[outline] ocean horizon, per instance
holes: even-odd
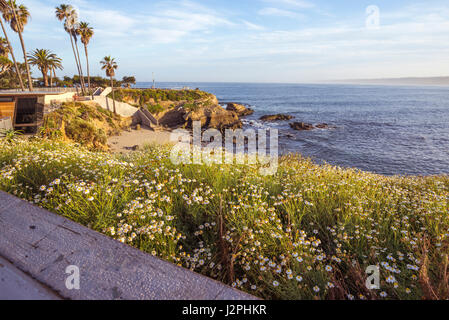
[[[428,175],[449,174],[449,89],[442,86],[422,86],[323,84],[237,83],[177,82],[156,83],[157,88],[179,89],[186,87],[193,89],[198,88],[216,95],[220,103],[233,102],[249,105],[255,111],[254,115],[243,118],[245,128],[275,128],[279,130],[279,145],[281,154],[299,153],[319,163],[327,163],[348,168],[357,168],[362,170],[385,175]],[[336,128],[322,130],[304,131],[294,131],[288,124],[294,121],[309,123],[326,123]],[[261,116],[279,113],[293,115],[295,120],[272,123],[264,123],[259,120]],[[152,82],[138,82],[136,88],[151,88]]]

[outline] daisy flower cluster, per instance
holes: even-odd
[[[93,152],[76,145],[53,141],[35,139],[8,143],[0,140],[0,189],[47,209],[148,253],[266,299],[337,299],[354,300],[385,299],[449,299],[449,285],[447,279],[449,272],[449,177],[388,177],[326,165],[318,165],[297,155],[280,158],[278,173],[273,176],[261,176],[258,165],[176,165],[170,162],[170,146],[154,146],[126,155],[114,155],[102,152]],[[366,268],[376,266],[380,273],[380,291],[366,288]]]

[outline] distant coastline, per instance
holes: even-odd
[[[404,86],[408,85],[413,86],[449,86],[449,77],[408,77],[404,78],[393,78],[371,79],[361,79],[343,80],[327,81],[324,83],[331,84],[336,84],[371,85],[391,85]]]

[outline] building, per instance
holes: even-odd
[[[77,90],[69,88],[59,89],[52,88],[48,90],[37,89],[36,91],[30,92],[11,90],[0,91],[0,120],[11,122],[14,129],[18,130],[22,130],[27,133],[35,133],[38,127],[42,125],[45,108],[53,103],[61,103],[73,100]]]

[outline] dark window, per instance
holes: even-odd
[[[14,102],[14,98],[12,97],[0,97],[0,102]]]
[[[36,122],[37,120],[37,114],[36,110],[37,98],[19,98],[18,100],[16,114],[16,125],[25,124],[32,124]]]

